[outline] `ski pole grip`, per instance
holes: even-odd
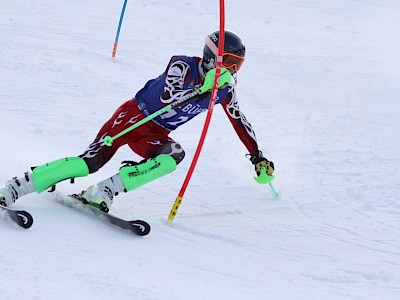
[[[235,85],[235,81],[230,72],[225,68],[221,68],[218,85],[218,89],[223,88],[229,86],[233,86]],[[217,69],[211,69],[211,70],[207,72],[205,76],[203,86],[199,89],[200,91],[199,95],[200,94],[211,91],[215,82],[216,70]]]
[[[262,167],[260,171],[260,175],[258,177],[254,177],[254,179],[257,183],[262,184],[268,184],[276,177],[273,175],[268,175],[265,167]]]

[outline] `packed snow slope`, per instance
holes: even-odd
[[[253,167],[245,157],[246,152],[220,107],[216,107],[202,154],[173,226],[169,227],[164,224],[191,162],[205,118],[205,113],[171,135],[185,147],[187,156],[175,173],[115,199],[111,212],[122,217],[147,220],[153,226],[150,235],[141,238],[111,227],[56,201],[51,193],[33,194],[18,200],[13,207],[30,211],[35,219],[32,229],[24,230],[6,220],[0,220],[0,296],[1,300],[30,299],[40,300],[61,299],[260,299],[389,300],[400,299],[400,167],[399,162],[400,136],[400,38],[400,2],[396,0],[278,1],[226,1],[226,27],[237,32],[247,44],[246,61],[239,75],[237,91],[241,109],[255,129],[261,150],[276,164],[275,188],[282,192],[282,200],[274,200],[268,187],[255,183]],[[219,26],[218,1],[129,1],[125,14],[116,61],[109,60],[123,2],[110,0],[26,1],[2,0],[0,4],[0,132],[0,182],[4,183],[14,176],[20,176],[30,168],[59,158],[81,154],[116,108],[131,97],[150,79],[162,74],[172,54],[201,55],[205,36]],[[98,172],[71,185],[66,182],[58,185],[58,190],[67,193],[77,192],[117,172],[122,160],[140,158],[127,148],[122,148],[110,163]]]

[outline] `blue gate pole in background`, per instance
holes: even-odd
[[[120,31],[125,10],[127,3],[128,0],[124,0],[124,2],[120,18],[119,22],[116,36],[113,48],[112,54],[112,58],[115,58],[116,56],[116,54],[118,43]]]

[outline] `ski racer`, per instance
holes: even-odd
[[[120,147],[126,144],[137,154],[144,159],[140,162],[125,161],[118,173],[81,192],[80,196],[90,203],[108,212],[114,197],[123,192],[127,192],[167,174],[175,170],[177,165],[184,159],[185,153],[181,145],[170,137],[170,133],[199,114],[207,110],[210,100],[210,89],[207,93],[197,96],[178,107],[171,109],[115,140],[110,147],[105,145],[104,140],[106,136],[114,136],[132,125],[180,98],[201,87],[204,83],[204,78],[209,71],[216,68],[219,31],[215,31],[206,37],[203,53],[203,57],[173,56],[164,72],[158,77],[148,81],[142,89],[138,91],[134,98],[122,104],[100,130],[94,140],[80,156],[59,159],[34,168],[19,178],[15,177],[0,188],[0,204],[7,207],[24,195],[35,192],[41,193],[63,180],[86,176],[97,171],[109,161]],[[258,147],[254,130],[239,108],[233,83],[229,86],[219,86],[216,103],[221,105],[240,139],[249,152],[249,156],[258,176],[262,167],[266,168],[268,176],[273,174],[274,164],[266,159]],[[223,67],[229,70],[228,74],[236,84],[236,75],[245,60],[245,46],[240,37],[232,31],[226,30],[223,57]]]

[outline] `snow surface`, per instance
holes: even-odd
[[[34,217],[33,227],[25,231],[9,221],[0,221],[0,299],[271,299],[363,299],[400,299],[400,204],[399,199],[400,97],[400,2],[396,0],[299,0],[251,1],[226,1],[226,27],[235,31],[247,42],[246,62],[239,75],[238,95],[241,108],[255,129],[261,149],[276,165],[275,187],[284,194],[279,201],[273,199],[268,187],[254,183],[252,166],[244,156],[246,152],[220,107],[216,108],[201,157],[173,226],[169,227],[164,224],[190,164],[205,118],[205,113],[171,135],[185,147],[187,156],[175,173],[116,199],[111,212],[127,218],[142,218],[153,226],[149,236],[141,238],[111,227],[59,203],[48,193],[29,195],[16,202],[14,207],[28,210]],[[123,101],[131,99],[147,80],[160,74],[173,54],[201,55],[204,36],[218,27],[218,1],[132,1],[127,5],[116,62],[109,60],[123,1],[100,1],[0,0],[0,102],[1,146],[0,183],[21,175],[31,167],[63,157],[79,155],[92,140],[100,127]],[[62,183],[57,188],[66,193],[77,192],[117,172],[122,160],[139,158],[123,147],[108,165],[92,176],[76,180],[76,184]]]

